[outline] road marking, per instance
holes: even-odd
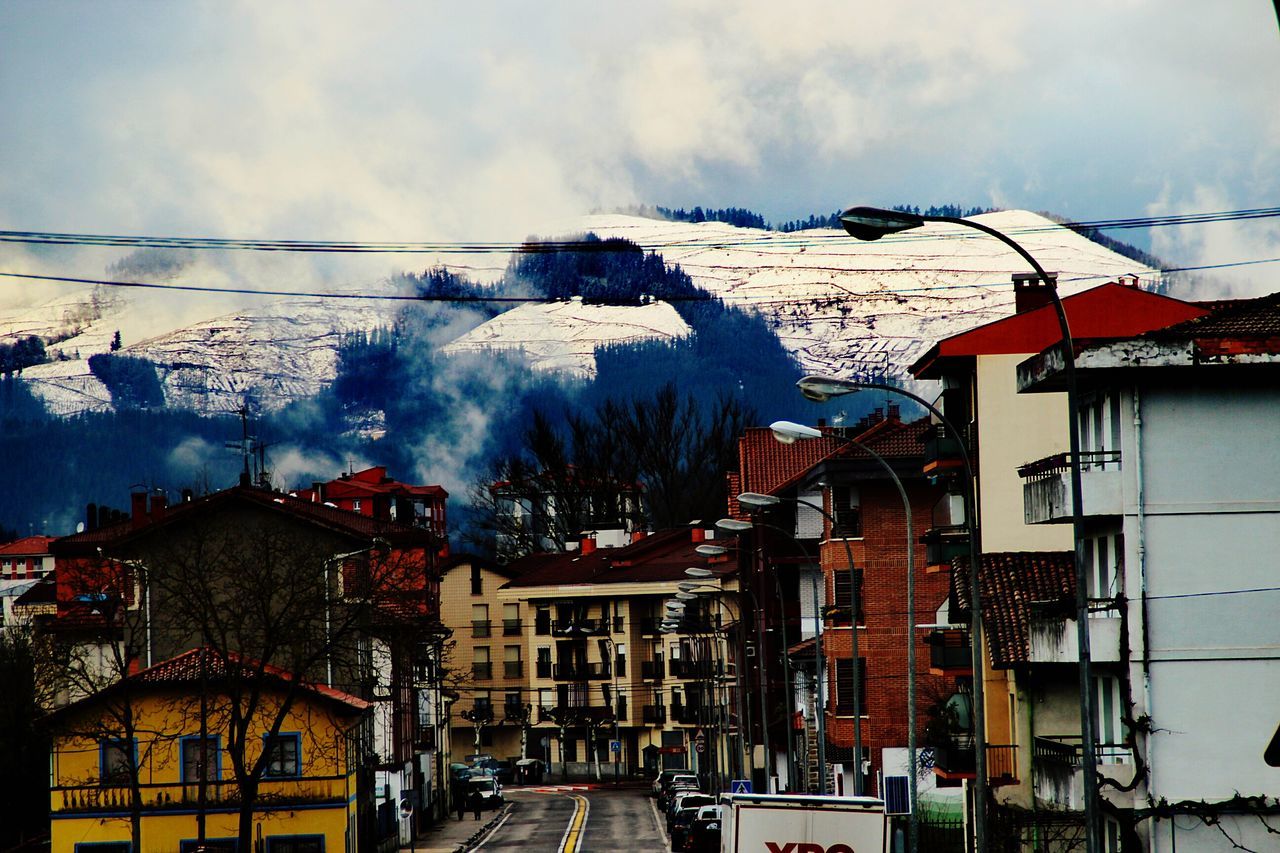
[[[667,835],[665,828],[665,823],[660,817],[656,804],[656,799],[650,798],[649,802],[656,829],[658,833],[664,840],[664,847],[670,849],[670,840]]]
[[[508,809],[506,813],[502,818],[484,837],[480,842],[470,849],[470,851],[477,851],[483,848],[487,841],[492,839],[511,816],[511,810]]]
[[[586,797],[578,795],[570,795],[576,804],[574,813],[568,825],[556,853],[578,853],[589,810],[589,802]]]

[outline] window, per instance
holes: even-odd
[[[853,663],[849,658],[836,659],[836,713],[841,716],[852,716],[854,712],[854,696]],[[867,716],[866,658],[858,658],[858,704],[862,716]]]
[[[296,835],[294,836],[278,836],[266,838],[266,853],[324,853],[324,835]]]
[[[577,744],[577,739],[568,736],[562,743],[562,748],[565,762],[576,762],[578,759]]]
[[[831,534],[833,538],[858,538],[862,536],[860,509],[860,497],[857,489],[850,486],[832,486],[831,491],[832,507],[831,511],[834,521]]]
[[[521,655],[521,646],[515,645],[509,645],[504,647],[504,676],[509,679],[514,678],[519,678],[523,676],[523,671]]]
[[[537,607],[535,615],[535,633],[539,635],[546,635],[550,634],[551,628],[551,612],[549,606],[542,605]]]
[[[490,656],[490,649],[486,646],[480,646],[473,649],[473,677],[477,679],[488,680],[492,678],[492,668]]]
[[[548,678],[552,677],[552,652],[551,647],[542,646],[537,648],[536,652],[537,656],[536,675],[540,678]]]
[[[471,586],[471,595],[481,595],[483,592],[483,585],[480,565],[471,564],[471,576],[470,580]]]
[[[362,507],[362,503],[360,499],[354,499],[352,503],[352,509],[356,512],[360,512]]]
[[[200,736],[181,738],[181,778],[184,784],[199,782],[202,777],[207,780],[216,780],[220,778],[220,761],[219,738],[212,736],[205,736],[202,748]]]
[[[490,691],[486,690],[476,692],[473,699],[474,707],[477,716],[484,718],[492,719],[493,713],[492,697]]]
[[[1088,597],[1092,599],[1114,599],[1120,594],[1123,574],[1123,555],[1124,545],[1123,534],[1117,533],[1095,537],[1088,537],[1083,540],[1084,557],[1087,576]]]
[[[1105,393],[1084,400],[1078,409],[1078,416],[1082,457],[1081,463],[1083,469],[1118,469],[1120,459],[1121,413],[1119,396],[1113,393]]]
[[[515,636],[520,634],[522,627],[519,612],[519,605],[515,603],[508,603],[503,605],[503,630],[504,636]]]
[[[100,743],[100,784],[105,785],[127,785],[132,777],[131,766],[136,763],[137,755],[136,740],[116,739],[103,739]]]
[[[294,778],[301,776],[300,747],[300,733],[282,733],[272,736],[265,736],[264,748],[268,757],[263,777]]]
[[[616,675],[621,678],[626,676],[627,649],[625,643],[618,643],[614,645],[615,651]]]
[[[835,624],[850,624],[850,614],[854,602],[852,593],[856,582],[856,593],[857,616],[859,623],[865,621],[865,615],[863,589],[863,569],[854,569],[852,578],[848,569],[839,568],[834,571],[834,602],[836,609],[833,620]]]
[[[478,638],[485,638],[489,637],[491,632],[490,628],[488,604],[477,604],[472,606],[472,636]]]
[[[207,838],[202,848],[198,839],[185,839],[180,842],[180,853],[195,853],[199,850],[210,851],[216,851],[216,853],[236,853],[238,846],[238,838],[219,838],[213,839]]]

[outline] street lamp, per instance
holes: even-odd
[[[743,765],[743,747],[749,744],[753,750],[754,744],[749,741],[744,744],[743,731],[750,735],[750,703],[746,701],[743,679],[743,665],[745,661],[745,641],[741,629],[743,615],[742,596],[751,597],[753,609],[757,604],[749,590],[726,590],[717,584],[686,581],[681,583],[682,591],[692,591],[695,587],[713,597],[722,609],[728,609],[728,604],[723,597],[728,592],[739,596],[736,615],[731,610],[729,614],[739,627],[737,632],[738,644],[738,655],[734,670],[734,682],[735,702],[737,706],[739,742],[736,757],[736,764],[741,772]],[[701,567],[689,567],[684,570],[687,577],[702,580],[715,577],[715,573]]]
[[[1032,267],[1052,300],[1060,329],[1067,397],[1073,532],[1075,559],[1077,640],[1079,661],[1079,688],[1083,773],[1083,790],[1087,853],[1098,853],[1102,837],[1098,820],[1097,800],[1096,751],[1093,736],[1094,715],[1091,676],[1091,656],[1088,619],[1087,572],[1084,551],[1079,427],[1077,405],[1078,396],[1074,347],[1067,316],[1056,283],[1030,253],[1014,240],[996,229],[972,220],[956,217],[912,214],[869,207],[853,207],[841,214],[840,221],[847,233],[862,241],[876,240],[885,235],[919,227],[928,222],[948,223],[973,229],[996,239],[1012,249]],[[985,816],[979,816],[975,829],[981,831],[985,826]],[[975,690],[975,717],[979,710],[976,701],[979,695]],[[972,574],[977,575],[976,564],[971,562]]]
[[[917,685],[915,625],[915,541],[913,533],[913,510],[907,493],[901,479],[887,460],[874,450],[855,438],[831,433],[831,437],[866,452],[883,468],[895,485],[903,503],[907,547],[906,552],[906,597],[908,693],[908,762],[910,809],[908,817],[908,852],[915,853],[918,849],[918,787],[916,750],[917,744]],[[786,421],[776,421],[769,426],[777,441],[790,445],[796,441],[824,437],[823,433],[814,428]]]
[[[854,725],[854,781],[855,795],[862,796],[864,792],[861,722],[862,709],[860,695],[861,687],[858,627],[859,595],[856,572],[852,550],[847,537],[841,539],[845,548],[850,579],[851,643]],[[744,506],[764,509],[777,505],[784,501],[780,496],[746,492],[737,496],[737,501]],[[786,498],[788,502],[809,507],[818,513],[831,524],[834,537],[836,518],[823,507],[799,498]],[[825,660],[819,662],[825,674]],[[819,771],[824,775],[827,769],[823,767]]]

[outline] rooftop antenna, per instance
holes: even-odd
[[[250,467],[251,447],[251,441],[248,430],[248,412],[247,404],[241,406],[237,411],[240,417],[242,425],[242,439],[238,442],[233,441],[225,442],[224,446],[228,449],[240,451],[242,458],[242,469],[239,485],[248,487],[252,482]]]

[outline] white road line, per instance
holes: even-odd
[[[470,849],[472,851],[477,851],[483,848],[486,843],[494,837],[511,816],[511,811],[508,811],[502,818],[497,825],[492,828],[478,844]]]
[[[666,835],[665,822],[661,819],[656,806],[656,799],[650,798],[649,802],[656,829],[664,841],[664,847],[670,850],[670,838]]]
[[[557,849],[557,853],[575,853],[581,849],[581,843],[589,812],[589,802],[586,797],[578,795],[570,795],[575,802],[575,808],[565,832]]]

